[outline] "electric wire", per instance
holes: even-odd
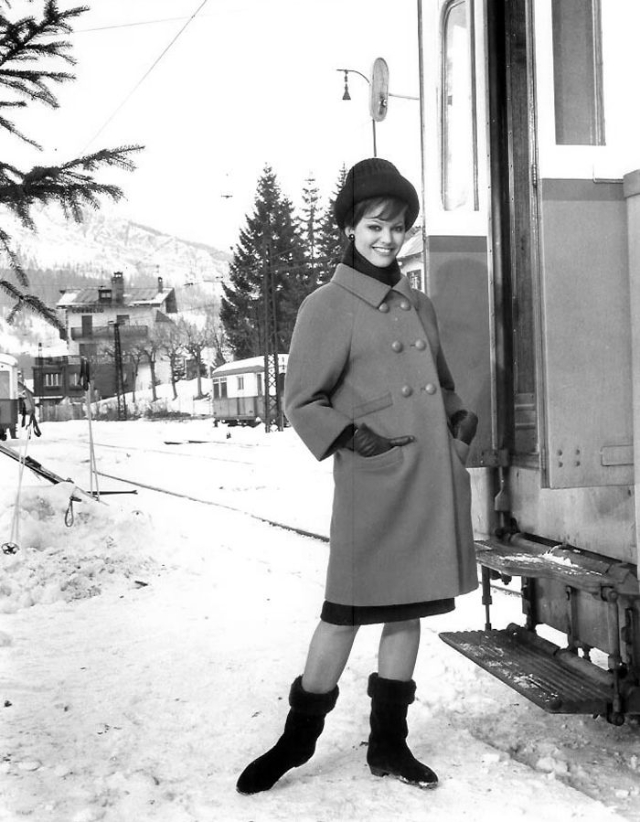
[[[112,121],[135,93],[142,84],[153,71],[168,52],[206,4],[209,0],[202,0],[201,4],[193,13],[182,28],[178,32],[136,84],[126,97],[122,101],[100,128],[88,142],[81,152],[84,154],[88,148],[106,128]]]
[[[103,31],[116,30],[127,28],[158,24],[169,22],[173,22],[188,19],[184,14],[182,16],[170,18],[160,18],[149,20],[103,26],[88,28],[74,29],[74,35],[97,32]]]

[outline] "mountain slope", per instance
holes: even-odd
[[[140,277],[161,275],[169,285],[180,285],[187,281],[220,278],[225,274],[230,255],[211,246],[182,239],[116,216],[110,209],[87,213],[84,221],[80,224],[66,220],[58,209],[49,208],[35,212],[36,232],[31,232],[14,221],[2,220],[13,239],[13,244],[26,268],[38,270],[66,268],[75,268],[81,273],[98,278],[108,278],[115,271],[122,271],[134,280]]]

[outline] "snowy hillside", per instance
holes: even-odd
[[[597,718],[548,715],[463,658],[439,639],[438,631],[481,627],[484,617],[479,592],[460,598],[455,613],[423,620],[423,639],[416,672],[417,700],[410,709],[410,743],[415,753],[439,772],[441,786],[428,793],[370,774],[364,762],[368,725],[367,676],[374,669],[379,628],[362,628],[340,686],[341,696],[311,761],[286,775],[270,793],[249,797],[235,793],[235,780],[248,761],[274,743],[286,718],[288,685],[301,670],[323,596],[326,542],[266,523],[266,518],[326,537],[331,493],[331,462],[316,463],[292,432],[215,428],[206,421],[94,423],[93,436],[101,490],[134,490],[138,493],[69,504],[73,485],[51,486],[26,473],[18,501],[18,465],[0,455],[0,542],[16,541],[18,552],[0,555],[0,690],[3,730],[0,763],[0,822],[251,822],[493,822],[501,820],[640,822],[640,729],[636,723],[616,728]],[[43,424],[43,437],[29,444],[29,455],[89,489],[89,434],[86,422]],[[522,620],[519,598],[495,592],[494,626]]]
[[[190,320],[197,316],[194,306],[211,302],[212,294],[220,295],[222,282],[227,274],[230,255],[207,245],[190,242],[114,216],[107,207],[99,212],[87,212],[85,221],[80,224],[65,220],[59,210],[52,208],[35,210],[36,233],[31,232],[6,215],[2,223],[13,239],[13,246],[29,274],[29,291],[53,307],[59,298],[61,289],[92,285],[95,281],[107,285],[114,271],[123,271],[127,285],[148,286],[157,283],[157,276],[162,276],[165,285],[179,289],[178,299],[179,309],[188,311]],[[15,354],[28,351],[34,356],[39,342],[46,348],[57,344],[59,339],[57,331],[26,309],[11,327],[3,320],[14,302],[0,292],[0,351]],[[0,258],[0,276],[14,281],[4,262]],[[82,281],[74,279],[74,275],[82,276]]]
[[[6,227],[14,242],[14,246],[25,266],[36,269],[78,267],[85,274],[108,278],[116,270],[124,271],[126,277],[138,274],[161,274],[168,285],[181,285],[189,279],[197,281],[223,276],[226,272],[229,254],[209,246],[184,240],[115,216],[108,206],[97,212],[87,211],[83,223],[65,220],[60,210],[52,207],[35,211],[36,233],[29,231],[15,221],[6,220]]]

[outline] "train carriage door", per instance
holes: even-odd
[[[477,126],[485,121],[483,0],[423,0],[419,4],[419,37],[421,60],[421,121],[422,125],[424,288],[436,306],[442,345],[459,393],[466,405],[479,415],[480,425],[467,464],[471,466],[488,465],[493,448],[492,427],[490,328],[487,245],[486,148],[484,129]]]
[[[539,435],[544,418],[540,411],[541,397],[538,346],[539,336],[537,241],[538,233],[537,208],[536,121],[532,45],[532,10],[530,0],[487,0],[487,44],[491,209],[491,238],[493,285],[496,314],[496,372],[497,434],[499,446],[507,450],[514,465],[532,468],[540,467]]]
[[[638,74],[637,39],[640,5],[636,0],[535,0],[536,87],[538,119],[538,195],[540,218],[541,303],[544,320],[543,333],[546,467],[543,484],[552,489],[589,488],[630,485],[634,480],[632,399],[631,326],[628,244],[628,217],[623,184],[624,175],[638,168],[640,132],[631,81]]]

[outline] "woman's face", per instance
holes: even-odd
[[[382,217],[379,210],[372,210],[365,213],[355,227],[346,227],[347,235],[353,234],[356,249],[367,261],[380,268],[388,267],[396,258],[402,246],[406,234],[404,210],[390,220]]]

